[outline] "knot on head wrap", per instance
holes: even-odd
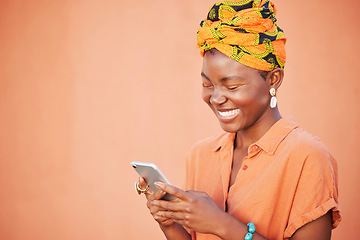
[[[205,51],[215,48],[224,54],[237,61],[243,64],[256,69],[266,71],[270,71],[277,68],[284,68],[286,57],[285,46],[286,38],[283,32],[275,23],[276,7],[270,0],[244,0],[240,1],[221,1],[214,4],[210,10],[206,19],[201,21],[197,36],[197,44],[200,49],[201,56],[204,56]]]

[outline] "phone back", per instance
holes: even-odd
[[[161,172],[156,165],[152,163],[138,162],[131,162],[132,167],[136,170],[141,177],[144,178],[149,187],[152,192],[155,192],[159,189],[153,184],[158,181],[170,184],[170,183],[166,178]],[[170,200],[168,201],[175,199],[175,197],[169,194],[167,194],[161,199],[166,200]]]

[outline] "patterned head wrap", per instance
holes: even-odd
[[[221,1],[214,4],[210,10],[206,19],[202,20],[197,35],[197,44],[200,49],[201,56],[204,56],[205,51],[215,48],[224,54],[237,61],[243,64],[256,69],[266,71],[270,71],[280,67],[283,70],[286,58],[285,46],[286,38],[283,32],[275,23],[276,7],[270,0],[243,0],[241,1]]]

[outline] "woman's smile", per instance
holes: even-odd
[[[219,120],[224,122],[228,122],[232,120],[238,116],[240,112],[240,109],[225,110],[221,110],[217,109],[218,116]]]

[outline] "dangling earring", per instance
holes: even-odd
[[[277,105],[277,99],[275,95],[276,91],[275,88],[271,88],[270,90],[270,94],[272,97],[271,96],[270,106],[271,108],[275,108]]]

